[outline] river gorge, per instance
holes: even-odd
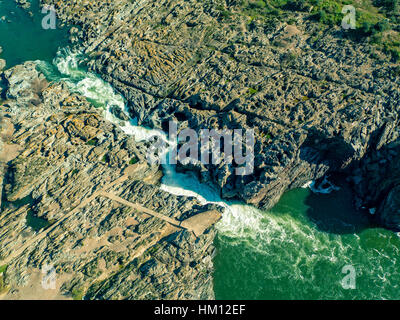
[[[212,289],[216,299],[396,299],[400,297],[398,264],[400,237],[396,232],[384,228],[375,220],[373,208],[356,209],[354,205],[356,196],[346,172],[326,172],[318,165],[304,168],[323,173],[316,176],[317,184],[325,177],[336,187],[327,192],[321,185],[320,189],[310,184],[311,180],[295,177],[293,185],[285,191],[276,204],[256,206],[252,197],[228,197],[229,191],[223,190],[211,180],[207,181],[199,176],[197,168],[178,168],[174,165],[163,165],[158,188],[166,194],[196,199],[196,206],[212,206],[221,211],[222,217],[213,227],[216,236],[212,239],[215,250],[212,256]],[[167,134],[161,134],[159,128],[151,127],[151,121],[145,121],[140,110],[136,114],[131,112],[132,106],[128,92],[121,89],[122,81],[117,86],[111,81],[107,82],[107,72],[103,75],[97,70],[90,50],[84,51],[81,44],[72,45],[67,43],[69,36],[68,27],[46,30],[39,27],[42,15],[35,0],[31,8],[33,16],[10,1],[0,3],[0,17],[6,17],[0,21],[0,46],[4,49],[0,57],[6,60],[8,69],[33,60],[37,69],[50,84],[64,84],[70,92],[85,98],[93,105],[105,120],[112,123],[128,136],[133,136],[136,142],[145,144],[155,133],[168,140]],[[342,272],[344,266],[353,266],[356,273],[356,288],[347,290],[341,282],[347,273]],[[113,110],[117,106],[124,116],[116,116]],[[333,143],[328,148],[337,148],[341,152],[342,145]],[[92,293],[91,298],[103,298]],[[325,150],[326,154],[335,150]]]

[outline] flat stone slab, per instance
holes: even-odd
[[[221,214],[219,211],[215,210],[209,210],[211,211],[206,211],[195,215],[181,222],[180,226],[186,229],[193,231],[196,236],[200,236],[202,234],[210,227],[214,224],[221,219]]]

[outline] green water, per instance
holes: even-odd
[[[51,225],[51,223],[50,222],[46,220],[36,216],[31,210],[29,210],[26,217],[26,225],[31,227],[34,231],[38,232],[42,230],[43,229],[45,229]]]
[[[39,9],[39,1],[33,0],[31,9],[33,16],[29,15],[27,11],[15,5],[14,0],[0,0],[0,46],[4,49],[0,57],[6,60],[7,67],[11,67],[29,60],[37,60],[52,61],[59,47],[65,47],[68,43],[68,33],[66,29],[62,29],[57,25],[56,29],[48,29],[46,30],[42,28],[42,19],[47,15],[41,13]],[[1,19],[3,16],[5,20]]]
[[[367,215],[353,211],[351,204],[351,192],[345,187],[341,190],[328,195],[314,194],[308,189],[293,190],[285,194],[280,201],[271,211],[254,214],[244,229],[222,224],[215,243],[218,251],[214,261],[215,272],[214,279],[216,299],[400,299],[400,272],[397,263],[400,245],[400,239],[394,232],[372,226]],[[355,280],[355,289],[343,289],[342,280],[348,273],[342,273],[342,268],[346,265],[352,265],[356,273]]]
[[[35,231],[38,232],[42,229],[44,229],[50,226],[51,224],[49,221],[43,218],[36,216],[32,210],[27,210],[26,217],[26,225],[30,227]],[[1,209],[8,207],[13,207],[14,209],[18,209],[24,206],[29,205],[30,207],[35,205],[35,202],[31,195],[29,195],[25,197],[12,202],[7,201],[4,197],[2,200],[1,207]]]
[[[340,191],[327,195],[315,195],[307,189],[296,190],[286,193],[276,207],[266,213],[244,205],[230,205],[221,222],[217,226],[218,234],[215,242],[217,254],[214,260],[215,271],[214,278],[214,288],[217,299],[400,299],[400,274],[396,265],[399,254],[400,238],[392,232],[372,226],[367,215],[355,212],[351,205],[351,192],[343,186]],[[1,57],[7,60],[8,67],[29,60],[42,60],[47,62],[39,65],[51,75],[54,70],[50,63],[56,56],[55,63],[62,76],[57,73],[54,80],[64,77],[71,90],[82,94],[96,102],[100,101],[114,105],[124,104],[123,99],[115,94],[112,89],[93,74],[84,74],[76,68],[76,57],[67,51],[57,51],[67,45],[67,29],[45,30],[40,27],[43,16],[38,9],[36,0],[33,6],[34,17],[30,17],[24,10],[17,8],[12,0],[0,0],[0,17],[6,16],[6,21],[0,21],[0,44],[4,51]],[[354,266],[356,273],[355,282],[356,288],[345,290],[340,283],[344,276],[341,269],[347,265]],[[29,212],[27,216],[27,224],[38,230],[48,226],[48,222],[40,220]]]

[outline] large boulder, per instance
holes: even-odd
[[[391,189],[383,203],[380,212],[380,221],[384,226],[397,231],[400,231],[400,185],[399,185]]]
[[[2,71],[6,66],[6,61],[4,59],[0,59],[0,71]]]
[[[41,97],[42,91],[47,84],[47,82],[43,74],[39,73],[36,68],[36,64],[33,62],[26,62],[25,64],[14,67],[5,71],[4,73],[4,77],[7,88],[6,97],[8,99],[18,99],[19,104],[28,105],[32,104],[37,106],[41,101]]]

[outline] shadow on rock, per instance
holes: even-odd
[[[316,226],[320,231],[337,234],[343,234],[358,233],[367,228],[372,226],[369,216],[364,212],[355,210],[353,203],[353,197],[352,192],[349,186],[344,180],[343,176],[336,176],[330,179],[335,185],[341,188],[328,194],[310,193],[304,203],[310,208],[307,211],[307,216]]]

